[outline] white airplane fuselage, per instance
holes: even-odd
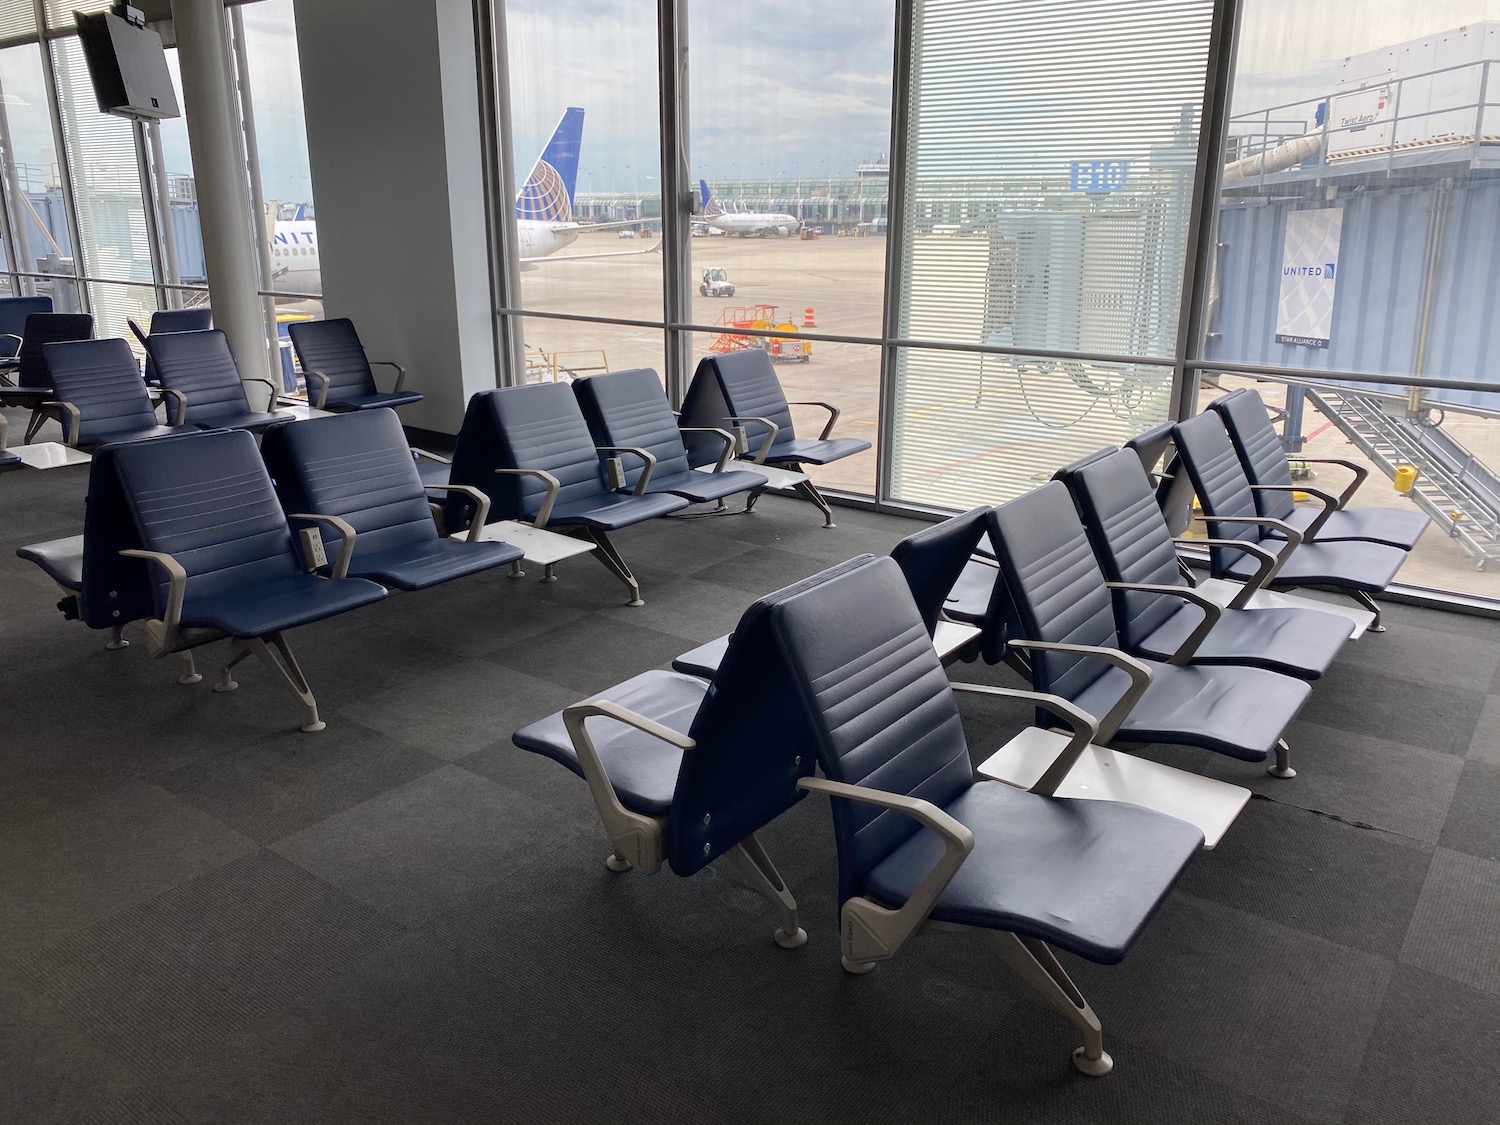
[[[798,233],[801,222],[789,213],[758,213],[725,211],[718,214],[701,216],[701,220],[711,228],[721,230],[728,234],[773,236],[786,237]]]
[[[572,244],[577,238],[582,228],[575,222],[556,222],[516,219],[520,257],[528,260],[546,257]]]

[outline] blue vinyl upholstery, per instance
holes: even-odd
[[[120,484],[145,549],[173,555],[189,575],[181,621],[185,627],[212,628],[240,638],[264,637],[384,598],[386,590],[372,582],[354,578],[330,580],[305,572],[253,437],[245,431],[217,431],[156,442],[135,443],[118,449],[115,458]],[[163,615],[170,583],[157,572],[154,576],[155,616]]]
[[[1031,640],[1121,649],[1110,593],[1066,487],[1053,480],[993,511],[990,530],[1014,612],[1015,635]],[[1118,731],[1119,741],[1194,745],[1254,762],[1265,759],[1310,692],[1306,682],[1256,668],[1165,664],[1146,659],[1154,677]],[[1127,692],[1128,673],[1090,655],[1064,652],[1029,651],[1034,690],[1061,695],[1097,717],[1105,716]],[[1050,718],[1042,712],[1038,725],[1050,725]]]
[[[78,447],[164,436],[172,430],[160,424],[132,350],[123,338],[48,343],[42,352],[56,400],[75,406],[79,413],[75,429],[70,413],[62,411],[59,418],[67,444]]]
[[[54,310],[51,296],[34,296],[30,297],[0,297],[0,359],[16,358],[24,336],[27,318],[34,313],[50,313]]]
[[[186,397],[185,423],[199,426],[239,429],[259,429],[277,422],[291,420],[293,416],[285,412],[259,412],[251,410],[237,365],[225,334],[216,328],[197,331],[182,331],[156,334],[148,337],[146,347],[163,389],[168,392],[178,392]],[[176,397],[168,394],[167,405],[170,420],[176,420]]]
[[[57,313],[31,313],[26,317],[23,341],[16,357],[14,371],[16,386],[0,387],[0,404],[31,407],[34,412],[44,403],[53,399],[54,393],[43,356],[43,346],[54,342],[91,339],[93,335],[93,317],[87,314]],[[40,413],[34,413],[32,431],[41,419]]]
[[[379,409],[332,415],[274,427],[263,438],[261,452],[286,512],[340,516],[357,532],[349,575],[367,578],[405,590],[417,590],[521,559],[523,551],[502,542],[460,542],[439,536],[426,493],[399,420],[391,409]],[[336,530],[322,526],[321,533],[330,559],[342,542]]]
[[[706,357],[700,361],[683,402],[681,424],[686,427],[710,427],[734,430],[733,418],[765,417],[779,428],[765,463],[779,465],[826,464],[871,448],[868,441],[843,438],[801,439],[796,436],[791,413],[769,354],[759,347]],[[689,435],[688,446],[693,465],[712,464],[720,452],[717,444],[703,435]],[[756,457],[767,429],[759,423],[744,423],[749,459]]]
[[[1230,517],[1256,517],[1260,515],[1241,463],[1217,412],[1207,411],[1174,426],[1174,439],[1179,458],[1198,496],[1212,538],[1243,540],[1279,551],[1286,543],[1270,536],[1258,525],[1230,522]],[[1274,588],[1319,585],[1376,593],[1387,586],[1406,559],[1406,551],[1384,544],[1359,541],[1321,541],[1300,543],[1271,583]],[[1210,547],[1211,565],[1214,576],[1249,580],[1257,570],[1256,560],[1231,548]]]
[[[931,526],[904,538],[892,549],[891,556],[900,567],[929,635],[935,631],[949,597],[985,532],[988,507],[980,507]]]
[[[771,610],[772,619],[815,733],[820,764],[828,779],[928,800],[971,830],[976,845],[930,911],[934,920],[1004,930],[1039,938],[1100,963],[1119,962],[1204,840],[1196,827],[1132,805],[1047,798],[991,781],[976,781],[951,687],[896,563],[870,558],[807,591],[784,599]],[[833,811],[839,860],[839,900],[865,895],[890,908],[901,906],[932,869],[943,850],[938,837],[904,813],[835,797]]]
[[[571,385],[596,446],[620,446],[644,448],[658,459],[647,485],[647,493],[674,493],[695,502],[707,502],[766,485],[766,476],[746,470],[729,470],[711,475],[693,471],[681,431],[656,373],[650,369],[631,369],[575,380]],[[616,454],[622,458],[627,488],[634,489],[644,466],[640,458],[627,454]]]
[[[129,325],[144,347],[150,336],[176,332],[190,332],[203,331],[212,327],[212,309],[206,305],[192,308],[160,310],[153,314],[147,334],[143,335],[133,321]],[[160,379],[148,347],[145,364],[145,378],[149,385],[160,385]]]
[[[1293,485],[1284,448],[1271,423],[1267,409],[1258,392],[1248,387],[1231,392],[1208,404],[1223,422],[1248,480],[1255,485],[1274,485],[1290,489]],[[1431,522],[1426,513],[1413,509],[1387,508],[1342,509],[1333,513],[1315,535],[1318,542],[1365,540],[1410,550]],[[1284,520],[1300,530],[1308,527],[1317,517],[1321,509],[1296,507],[1291,491],[1257,491],[1252,494],[1260,514]]]
[[[451,483],[474,485],[492,498],[491,521],[507,519],[532,520],[538,513],[547,490],[544,483],[532,477],[495,474],[495,468],[532,468],[552,473],[561,484],[548,526],[578,526],[607,531],[629,526],[688,506],[689,500],[669,493],[637,497],[612,493],[606,486],[598,452],[577,402],[567,386],[549,383],[506,388],[477,394],[471,397],[457,442],[450,474]],[[473,500],[451,496],[445,512],[445,525],[451,531],[467,527],[473,515]]]
[[[380,392],[364,349],[352,322],[348,318],[288,323],[287,330],[303,372],[320,372],[329,379],[329,385],[323,408],[335,411],[395,407],[420,402],[424,396],[413,391]],[[309,400],[316,403],[320,391],[314,379],[308,379]]]
[[[1186,587],[1178,565],[1176,550],[1155,499],[1154,490],[1134,452],[1120,449],[1058,471],[1057,478],[1069,489],[1105,576],[1111,581]],[[1192,657],[1192,663],[1246,664],[1311,679],[1325,671],[1354,630],[1349,618],[1310,609],[1226,609]],[[1126,650],[1161,659],[1170,658],[1203,620],[1204,610],[1172,595],[1143,591],[1113,590],[1115,614]]]

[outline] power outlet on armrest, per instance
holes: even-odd
[[[732,430],[732,434],[734,439],[734,452],[735,456],[743,456],[748,450],[748,441],[746,429],[743,425],[735,425]]]
[[[611,491],[621,490],[627,486],[621,457],[608,457],[605,462],[608,487]]]
[[[310,569],[316,570],[327,565],[328,561],[321,534],[319,529],[315,527],[308,527],[300,531],[304,559],[309,563]]]

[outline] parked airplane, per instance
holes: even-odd
[[[798,219],[787,213],[763,213],[726,211],[714,198],[709,190],[705,180],[700,179],[700,190],[703,208],[702,219],[709,227],[729,234],[786,237],[797,233],[801,225]]]
[[[584,113],[582,108],[568,107],[516,196],[516,217],[522,263],[530,264],[549,257],[559,260],[635,255],[654,252],[656,246],[633,250],[570,255],[556,255],[585,231],[641,226],[641,220],[582,225],[573,219],[573,208]],[[274,223],[271,246],[275,291],[291,294],[322,294],[316,222],[305,217],[301,206],[293,219]]]

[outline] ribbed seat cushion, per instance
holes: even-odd
[[[358,550],[350,574],[372,579],[408,591],[418,590],[522,559],[524,550],[504,542],[471,543],[441,538],[401,545],[384,551],[366,553]]]
[[[1226,609],[1192,657],[1193,664],[1243,664],[1310,679],[1316,678],[1326,671],[1352,633],[1355,623],[1346,617],[1310,609]],[[1203,611],[1196,606],[1185,604],[1142,639],[1136,651],[1163,660],[1169,659],[1202,621]]]
[[[826,440],[806,439],[795,439],[781,441],[778,434],[778,440],[772,447],[766,459],[768,463],[790,463],[827,464],[872,448],[871,443],[860,439],[844,438],[834,438]]]
[[[341,393],[331,389],[323,408],[331,410],[366,410],[384,408],[394,408],[422,401],[424,395],[414,392]],[[315,388],[312,397],[317,397]]]
[[[1410,551],[1431,522],[1430,517],[1421,511],[1396,508],[1346,508],[1332,513],[1317,535],[1317,542],[1352,540],[1375,542]],[[1296,507],[1284,519],[1295,528],[1304,530],[1311,525],[1321,512],[1321,508]],[[1270,534],[1279,538],[1281,533],[1273,529]]]
[[[1320,541],[1299,544],[1271,584],[1274,588],[1321,584],[1377,592],[1387,587],[1406,560],[1407,552],[1384,544],[1350,540],[1324,543]],[[1241,558],[1229,565],[1228,575],[1247,580],[1256,572],[1258,561],[1241,554]],[[1273,541],[1273,550],[1282,545]]]
[[[257,430],[279,423],[295,420],[295,415],[287,412],[257,412],[231,405],[221,410],[208,409],[190,412],[192,424],[215,428]]]
[[[717,473],[705,473],[687,470],[661,477],[654,472],[647,486],[647,495],[667,493],[682,497],[692,502],[708,502],[764,486],[767,478],[751,470],[728,469]]]
[[[217,629],[236,637],[257,637],[317,621],[377,601],[386,596],[386,590],[374,582],[352,578],[330,580],[311,574],[297,573],[254,584],[224,589],[215,593],[190,597],[185,601],[182,614],[182,625]]]

